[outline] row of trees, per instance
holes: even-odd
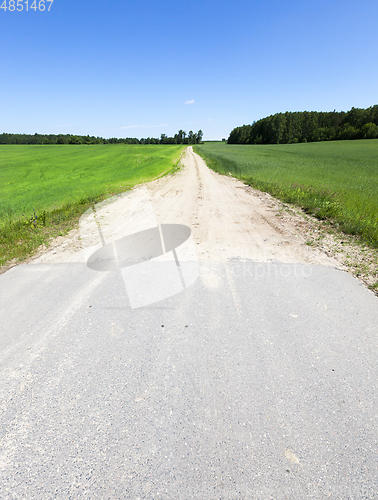
[[[172,137],[170,137],[165,134],[161,134],[160,138],[153,138],[149,137],[140,139],[132,138],[120,139],[112,138],[107,140],[103,139],[108,143],[116,143],[139,144],[197,144],[201,142],[203,137],[203,133],[201,129],[196,133],[190,130],[188,134],[184,130],[180,130]]]
[[[230,134],[228,144],[279,144],[336,140],[367,139],[378,138],[378,105],[365,109],[352,108],[349,112],[293,112],[279,113],[262,119],[250,125],[235,128]]]
[[[37,134],[32,135],[30,134],[16,134],[4,133],[0,135],[0,144],[30,144],[28,145],[37,144],[102,144],[104,140],[103,138],[91,136],[65,135],[61,134],[57,135]]]
[[[6,133],[0,134],[0,144],[43,144],[47,145],[64,144],[113,144],[195,144],[202,141],[203,134],[200,129],[196,134],[192,130],[187,134],[184,130],[179,130],[179,132],[172,137],[168,137],[163,133],[160,138],[149,138],[144,139],[130,138],[113,138],[105,139],[101,137],[73,135],[69,134],[64,135],[62,134],[57,135],[49,134],[10,134]]]
[[[179,130],[177,134],[172,137],[168,137],[164,134],[161,134],[160,143],[165,144],[197,144],[201,142],[203,137],[203,133],[201,129],[196,133],[189,131],[188,135],[184,130]]]

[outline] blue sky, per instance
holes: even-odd
[[[33,0],[29,0],[29,12],[0,11],[0,132],[27,133],[67,133],[108,137],[159,137],[161,133],[172,135],[178,130],[203,130],[205,140],[227,138],[233,128],[278,112],[308,110],[348,110],[352,107],[368,107],[378,103],[378,0],[267,0],[263,1],[248,0],[192,0],[188,2],[165,0],[141,0],[134,2],[123,0],[55,0],[49,12],[34,12],[30,7]]]

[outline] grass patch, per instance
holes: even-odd
[[[257,189],[267,192],[287,203],[294,203],[319,219],[329,219],[340,229],[346,233],[358,235],[371,246],[378,247],[378,140],[361,140],[282,145],[230,145],[222,143],[210,143],[194,146],[195,151],[205,159],[209,167],[222,174],[231,174]]]
[[[1,162],[0,173],[1,199],[0,204],[0,267],[13,259],[20,260],[31,254],[42,244],[47,242],[50,238],[67,233],[89,207],[108,197],[125,191],[140,183],[149,181],[175,171],[179,168],[178,164],[185,146],[165,145],[119,145],[71,146],[67,145],[39,146],[10,145],[0,147]]]

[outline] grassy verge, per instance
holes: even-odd
[[[94,146],[18,146],[0,146],[1,163],[0,170],[1,199],[0,204],[0,268],[6,268],[7,264],[22,260],[36,251],[39,246],[46,243],[53,237],[65,234],[74,227],[83,213],[96,203],[112,195],[123,192],[138,184],[172,173],[177,170],[184,146],[159,145],[155,146],[126,145]]]
[[[223,143],[207,143],[193,147],[195,151],[203,157],[210,168],[222,174],[231,174],[257,189],[270,193],[284,202],[296,204],[321,220],[328,219],[339,229],[348,234],[357,235],[372,247],[378,247],[378,140],[363,140],[283,145],[257,146],[228,145]]]

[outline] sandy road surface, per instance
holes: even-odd
[[[192,147],[188,147],[182,160],[184,167],[177,175],[165,177],[136,188],[132,191],[116,198],[97,210],[98,221],[107,220],[107,242],[111,242],[127,233],[131,233],[158,223],[179,223],[188,225],[191,229],[196,246],[199,261],[221,262],[233,258],[252,259],[257,262],[272,262],[318,264],[337,267],[341,267],[340,263],[319,249],[309,248],[305,243],[305,234],[297,228],[300,221],[284,222],[277,217],[279,204],[270,195],[257,191],[230,177],[219,175],[208,168],[202,158],[193,152]],[[86,259],[81,250],[84,244],[81,232],[76,230],[65,237],[57,238],[48,250],[34,258],[35,263],[82,262]],[[144,202],[147,187],[149,201],[154,213],[145,213],[138,202]],[[96,244],[97,233],[95,228],[91,244]],[[122,225],[123,233],[118,231]]]

